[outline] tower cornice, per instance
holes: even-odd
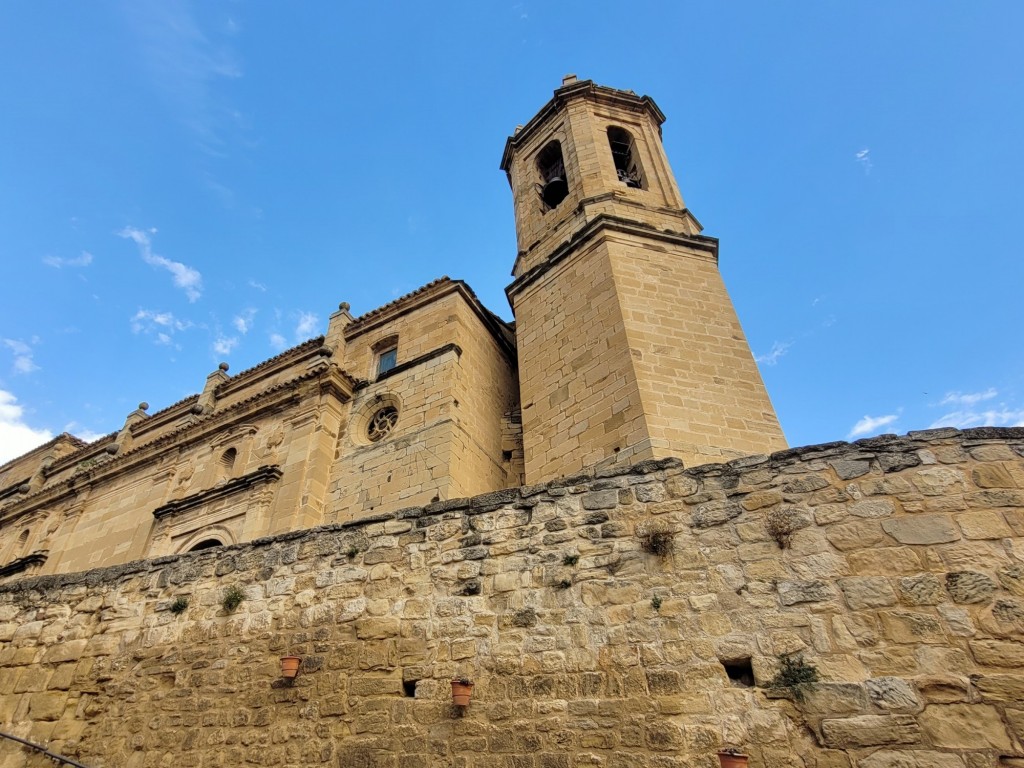
[[[602,214],[589,221],[585,226],[574,233],[571,238],[554,250],[549,257],[526,272],[506,287],[505,291],[510,303],[514,307],[513,296],[532,284],[554,267],[575,253],[579,253],[585,244],[607,232],[620,232],[644,237],[652,240],[681,245],[704,252],[717,266],[718,260],[718,238],[701,235],[690,235],[664,231],[636,221],[607,214]]]
[[[599,103],[603,103],[638,112],[646,112],[652,117],[658,128],[665,122],[665,115],[650,96],[638,96],[632,91],[626,91],[599,85],[590,80],[571,82],[555,90],[553,96],[526,125],[507,138],[500,166],[501,170],[509,172],[511,161],[516,148],[529,140],[533,133],[555,113],[571,101],[580,98],[587,98]]]

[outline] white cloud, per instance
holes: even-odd
[[[33,428],[24,422],[23,408],[17,404],[17,399],[12,393],[0,389],[0,464],[5,463],[52,439],[54,435],[50,430]]]
[[[295,335],[297,339],[303,339],[312,336],[319,324],[319,319],[314,313],[306,312],[301,312],[295,330]]]
[[[171,273],[174,284],[184,290],[189,302],[195,302],[200,298],[202,289],[202,277],[199,271],[187,265],[164,257],[153,252],[150,236],[158,231],[154,227],[146,231],[128,226],[116,234],[121,237],[132,240],[138,246],[141,257],[147,264],[164,269]]]
[[[27,344],[19,340],[4,338],[3,341],[4,346],[11,350],[14,356],[13,365],[14,372],[18,374],[27,374],[40,369],[33,359],[33,349]]]
[[[863,167],[865,174],[869,174],[873,166],[873,164],[869,156],[870,150],[869,148],[865,148],[855,153],[855,161]]]
[[[252,328],[253,321],[257,310],[253,308],[246,308],[241,314],[237,315],[233,318],[233,325],[240,333],[245,334]]]
[[[961,429],[980,426],[1024,426],[1024,409],[1007,408],[1002,406],[997,409],[991,409],[983,411],[965,410],[954,411],[943,416],[931,424],[931,428],[948,427],[955,427]]]
[[[105,436],[108,433],[97,432],[87,429],[80,428],[77,422],[73,421],[64,426],[63,431],[72,434],[81,440],[87,443],[93,442]]]
[[[998,391],[993,388],[989,388],[983,392],[962,394],[959,392],[951,392],[946,395],[939,405],[954,405],[971,406],[983,401],[992,399],[998,395]]]
[[[771,350],[767,354],[755,356],[755,362],[771,366],[775,365],[781,357],[785,355],[788,350],[793,344],[790,342],[783,342],[775,341],[772,346]]]
[[[85,267],[90,265],[93,260],[92,254],[86,251],[82,251],[80,256],[71,258],[67,258],[52,256],[47,256],[42,259],[43,263],[51,267],[59,269],[63,267]]]
[[[189,321],[183,321],[177,318],[170,312],[163,312],[147,309],[139,309],[130,321],[130,326],[133,333],[146,335],[153,339],[154,343],[160,345],[172,345],[174,333],[189,329],[193,324]]]
[[[222,355],[229,355],[238,343],[238,339],[235,337],[230,337],[218,336],[213,345],[213,351]]]
[[[248,280],[248,286],[262,292],[267,292],[267,287],[263,284],[253,279]]]
[[[283,350],[287,345],[287,341],[284,336],[278,333],[270,333],[269,340],[272,347],[277,350]]]
[[[848,439],[859,437],[874,433],[881,428],[891,424],[898,419],[898,414],[891,414],[887,415],[875,417],[866,415],[853,426],[848,435]]]

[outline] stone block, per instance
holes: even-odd
[[[986,704],[934,704],[926,707],[919,717],[921,727],[927,735],[931,744],[937,747],[956,749],[997,749],[1006,750],[1012,748],[1012,742],[996,708]]]
[[[892,501],[884,499],[861,500],[853,503],[848,506],[848,510],[851,515],[862,518],[881,518],[891,516],[895,511],[895,507]]]
[[[825,746],[845,749],[863,747],[920,743],[921,731],[916,720],[909,715],[863,715],[856,717],[837,719],[826,719],[821,722],[821,729]]]
[[[882,521],[883,530],[902,544],[917,545],[931,545],[955,541],[961,538],[958,528],[953,523],[947,515],[929,514],[910,517],[899,517]]]
[[[841,480],[849,480],[866,474],[870,469],[870,462],[865,459],[842,459],[829,462],[832,467]]]
[[[43,692],[32,694],[29,700],[28,717],[34,720],[43,721],[54,721],[60,719],[63,713],[67,699],[67,694],[63,692]]]
[[[801,603],[826,601],[833,597],[833,591],[824,581],[816,580],[814,581],[783,581],[778,584],[779,598],[783,605],[789,606]]]
[[[972,680],[975,687],[980,693],[982,701],[989,702],[1024,703],[1024,675],[1000,675],[977,675]]]
[[[1024,643],[1000,640],[971,640],[969,646],[972,654],[977,662],[984,666],[1004,667],[1016,669],[1024,668]]]
[[[997,587],[992,579],[983,573],[970,571],[959,571],[946,574],[946,589],[955,602],[964,604],[989,602]]]
[[[910,712],[918,710],[922,704],[912,686],[906,680],[896,677],[884,676],[869,679],[865,683],[868,696],[873,704],[878,707],[890,711],[903,711]]]
[[[857,761],[858,768],[966,768],[963,759],[955,754],[930,750],[890,750],[880,749]]]
[[[890,606],[897,602],[896,595],[887,578],[879,576],[872,577],[858,577],[839,579],[839,585],[850,608],[856,610]]]
[[[847,551],[871,547],[882,542],[885,536],[878,522],[869,520],[861,520],[854,522],[829,526],[825,531],[826,538],[835,548],[841,551]]]
[[[911,605],[932,605],[937,604],[943,600],[945,595],[943,586],[936,575],[929,573],[900,578],[898,584],[902,600]]]
[[[976,511],[963,513],[955,516],[956,521],[966,539],[998,539],[1013,536],[1013,532],[1002,514],[994,511]]]
[[[361,640],[378,640],[393,637],[397,637],[399,633],[400,623],[399,619],[390,617],[382,617],[380,618],[364,618],[356,621],[356,631],[357,637]]]
[[[986,463],[974,467],[971,472],[971,477],[974,484],[980,488],[1016,488],[1017,485],[1013,476],[1006,466],[996,463]]]
[[[939,642],[943,640],[944,636],[940,622],[933,616],[927,614],[907,611],[883,611],[878,614],[886,636],[890,641],[898,643],[906,643]]]

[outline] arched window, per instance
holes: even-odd
[[[188,551],[196,551],[208,549],[223,546],[222,542],[216,539],[211,538],[202,540],[190,548]]]
[[[24,556],[26,554],[25,550],[30,534],[30,529],[25,529],[20,535],[18,539],[15,554],[16,557]]]
[[[619,181],[632,188],[645,189],[646,185],[633,139],[630,133],[621,127],[611,126],[607,132],[611,151],[617,175]]]
[[[540,195],[547,209],[552,209],[558,206],[568,194],[568,182],[560,142],[552,139],[537,155],[537,167],[540,178]]]
[[[221,456],[219,462],[222,470],[225,474],[230,472],[234,467],[237,455],[237,450],[233,447],[226,449]]]

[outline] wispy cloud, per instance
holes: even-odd
[[[226,337],[220,334],[214,342],[212,347],[214,352],[221,355],[229,355],[239,342],[238,337]]]
[[[855,153],[855,160],[863,169],[866,175],[869,174],[873,166],[873,162],[870,158],[870,148],[865,148]]]
[[[771,350],[767,353],[763,355],[759,355],[755,356],[755,361],[770,366],[776,365],[781,357],[785,355],[790,347],[792,346],[792,342],[783,342],[775,341],[772,346]]]
[[[257,312],[256,308],[246,308],[243,312],[233,318],[232,323],[239,333],[246,334],[252,327],[254,318]]]
[[[931,428],[952,427],[963,429],[980,426],[1024,426],[1024,409],[1001,407],[982,411],[968,409],[960,410],[946,414],[931,424]]]
[[[23,408],[17,404],[17,399],[13,393],[5,390],[0,390],[0,464],[5,463],[29,451],[53,438],[53,433],[45,429],[36,429],[25,423]]]
[[[86,251],[82,251],[79,257],[66,258],[54,256],[45,256],[42,260],[45,265],[59,269],[65,267],[85,267],[90,265],[93,260],[93,255]]]
[[[959,392],[948,392],[939,405],[953,405],[970,406],[988,400],[995,398],[998,394],[997,390],[993,388],[989,388],[981,392],[963,394]]]
[[[248,286],[261,292],[267,292],[267,287],[263,284],[253,279],[249,279]]]
[[[147,66],[155,86],[168,102],[175,116],[195,135],[200,147],[210,155],[222,156],[228,143],[226,135],[236,127],[237,114],[221,86],[242,76],[242,68],[229,40],[237,33],[237,26],[218,29],[203,29],[194,17],[188,3],[130,3],[125,6],[128,17],[138,35]]]
[[[6,338],[2,339],[3,345],[9,349],[13,354],[13,369],[16,374],[27,374],[39,370],[39,366],[34,362],[33,356],[34,352],[30,345],[20,340]]]
[[[160,312],[148,309],[139,309],[130,321],[131,330],[135,334],[142,334],[148,336],[158,345],[172,345],[174,333],[192,328],[192,323],[188,321],[183,321],[177,318],[170,312]]]
[[[278,333],[271,333],[269,336],[269,342],[272,348],[276,350],[283,350],[287,345],[287,341],[285,337]]]
[[[319,320],[316,314],[309,312],[300,312],[298,321],[295,330],[295,337],[300,340],[312,336],[319,325]]]
[[[171,274],[175,285],[184,290],[189,302],[195,302],[200,298],[202,289],[202,277],[199,271],[180,262],[174,261],[157,254],[153,251],[150,236],[157,232],[156,227],[145,231],[129,226],[117,233],[120,237],[132,240],[138,246],[141,257],[147,264],[167,270]]]
[[[108,433],[94,431],[89,429],[83,428],[76,422],[72,421],[65,425],[62,431],[67,432],[74,435],[85,442],[90,443],[104,436]]]
[[[848,435],[848,439],[859,437],[875,433],[883,427],[887,426],[895,422],[898,418],[898,413],[875,417],[866,415],[854,424]]]

